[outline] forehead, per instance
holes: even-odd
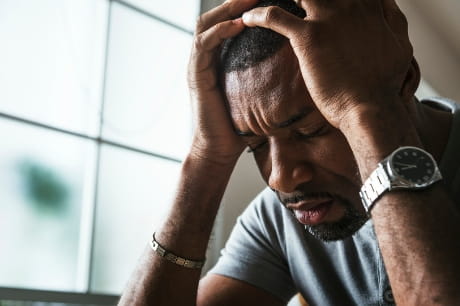
[[[287,43],[281,50],[271,57],[258,64],[243,71],[234,71],[226,74],[224,78],[224,88],[232,119],[235,125],[239,129],[244,130],[248,129],[248,122],[256,120],[259,122],[263,121],[267,125],[273,124],[284,121],[292,116],[304,111],[306,106],[312,106],[312,102],[301,75],[297,59],[290,46]]]

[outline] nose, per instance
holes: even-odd
[[[292,192],[301,184],[311,181],[313,177],[313,171],[312,164],[308,161],[306,152],[300,151],[291,146],[285,146],[278,144],[271,144],[271,171],[270,171],[268,183],[271,188],[281,192],[288,193]]]

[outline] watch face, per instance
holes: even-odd
[[[436,171],[436,166],[435,162],[431,156],[425,152],[419,149],[411,147],[406,147],[396,151],[391,160],[392,170],[401,178],[409,182],[418,186],[423,186],[430,183]]]

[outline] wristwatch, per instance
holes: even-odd
[[[401,189],[416,190],[425,188],[442,179],[442,176],[434,159],[431,154],[419,148],[410,146],[403,146],[396,150],[378,164],[377,169],[373,171],[369,177],[364,183],[360,191],[360,196],[364,206],[365,210],[369,213],[376,201],[383,193],[396,189]]]

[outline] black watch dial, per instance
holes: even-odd
[[[404,147],[396,151],[391,160],[391,165],[396,175],[413,184],[420,186],[431,183],[431,182],[436,170],[436,164],[432,157],[424,151],[413,147]]]

